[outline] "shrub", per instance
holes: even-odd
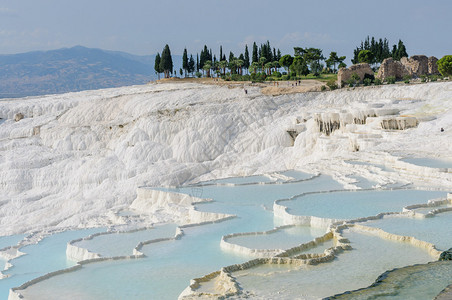
[[[409,75],[405,75],[404,78],[404,82],[405,84],[409,84],[411,79],[411,76]]]
[[[231,76],[231,80],[234,81],[239,81],[241,80],[241,76],[238,74],[232,74]]]
[[[277,78],[281,78],[282,76],[282,75],[279,71],[275,71],[275,73],[274,71],[272,75]]]
[[[197,78],[201,78],[202,77],[202,73],[198,71],[198,72],[195,73],[195,74]]]
[[[381,85],[382,83],[381,79],[379,78],[375,78],[374,83],[376,85]]]
[[[364,86],[370,86],[372,84],[372,80],[369,78],[365,78],[363,81]]]
[[[452,55],[447,55],[445,56],[439,60],[437,62],[439,72],[445,77],[446,76],[451,76],[452,74]]]
[[[282,75],[281,79],[284,80],[289,80],[290,79],[289,75]]]
[[[335,80],[334,79],[330,79],[326,84],[329,88],[330,90],[334,90],[338,88],[338,86]]]
[[[326,91],[326,89],[327,89],[325,85],[322,85],[321,87],[321,91]]]
[[[353,87],[360,83],[360,77],[357,73],[353,73],[349,79],[347,80],[347,84],[351,87]]]
[[[395,84],[396,80],[395,76],[390,76],[386,78],[386,82],[389,84]]]
[[[420,78],[421,78],[421,82],[427,82],[428,78],[426,75],[421,75]]]

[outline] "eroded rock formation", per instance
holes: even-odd
[[[349,68],[343,68],[339,69],[338,74],[338,84],[341,88],[343,86],[342,82],[347,82],[355,72],[360,78],[360,82],[362,82],[366,74],[370,75],[368,76],[373,76],[374,74],[369,64],[365,63],[364,63],[353,65]]]
[[[409,75],[410,75],[410,73],[404,64],[403,64],[399,61],[397,61],[392,58],[386,58],[382,63],[379,69],[377,76],[378,79],[384,80],[388,78],[389,77],[394,77],[398,80],[403,79],[404,76]]]

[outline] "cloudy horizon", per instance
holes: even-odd
[[[221,44],[225,53],[242,53],[246,44],[250,47],[254,41],[259,44],[269,40],[272,47],[279,48],[284,53],[293,54],[293,46],[322,48],[325,56],[334,51],[350,60],[354,49],[368,36],[388,39],[391,46],[401,39],[406,46],[409,55],[420,54],[441,57],[451,52],[452,40],[447,38],[452,29],[448,14],[452,7],[452,2],[447,0],[422,1],[418,0],[381,1],[370,3],[355,0],[341,1],[301,1],[289,0],[277,2],[265,0],[230,1],[194,0],[190,1],[174,0],[164,2],[137,0],[125,2],[117,0],[80,1],[34,0],[1,0],[0,5],[0,54],[12,54],[32,51],[68,48],[78,45],[109,50],[122,51],[138,55],[150,55],[161,51],[165,44],[169,44],[173,54],[181,55],[185,47],[194,54],[200,51],[205,44],[217,54]]]

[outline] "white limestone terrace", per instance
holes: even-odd
[[[136,197],[138,186],[177,185],[233,176],[255,175],[287,169],[299,169],[314,173],[329,174],[349,188],[356,188],[349,176],[360,175],[365,177],[370,173],[343,163],[344,159],[385,163],[400,170],[388,178],[386,172],[374,172],[372,180],[383,186],[395,181],[425,185],[434,184],[449,189],[452,185],[451,173],[398,162],[399,155],[449,159],[452,152],[452,83],[444,82],[407,86],[386,86],[329,92],[286,95],[274,97],[262,95],[257,87],[248,87],[249,93],[245,96],[243,89],[206,85],[169,83],[139,86],[0,101],[0,184],[3,192],[0,198],[0,235],[74,227],[105,226],[122,222],[111,212],[127,208]],[[405,130],[387,130],[381,128],[382,122],[366,113],[373,110],[390,112],[399,111],[398,117],[415,117],[419,125]],[[331,119],[331,114],[344,112],[347,122],[338,120],[345,125],[327,134],[321,132],[317,121],[319,112]],[[159,221],[173,221],[173,211],[159,211],[152,216]],[[13,117],[20,112],[25,116],[16,123]],[[295,140],[287,131],[297,130]],[[350,116],[356,116],[356,123],[349,124]]]

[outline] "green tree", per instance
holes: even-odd
[[[199,54],[197,54],[196,65],[196,72],[199,72],[200,68],[199,58]]]
[[[154,69],[157,75],[158,75],[158,79],[160,80],[160,73],[162,72],[160,68],[160,65],[161,57],[159,53],[158,52],[155,58]]]
[[[252,63],[257,62],[258,62],[259,58],[258,55],[258,48],[255,42],[253,44],[252,59]]]
[[[242,72],[242,68],[244,65],[244,60],[239,58],[240,59],[236,59],[235,62],[235,64],[238,69],[238,73],[241,75],[243,75]]]
[[[250,60],[248,47],[246,44],[245,48],[244,59],[244,63],[243,67],[246,69],[248,69],[250,65]]]
[[[407,54],[406,48],[402,41],[400,40],[399,40],[396,53],[396,57],[395,59],[399,60],[403,57],[408,57],[408,52]]]
[[[280,49],[278,49],[277,52],[277,58],[275,60],[279,62],[280,58],[281,60],[282,55]]]
[[[227,68],[228,64],[226,60],[223,60],[219,62],[219,66],[222,70],[223,68],[223,73],[221,74],[225,75],[226,71],[226,66]]]
[[[340,64],[342,62],[346,59],[346,56],[337,57],[337,52],[331,52],[329,58],[325,61],[330,67],[332,64],[333,68],[333,72],[336,73],[336,64]]]
[[[267,62],[264,66],[267,73],[267,75],[271,75],[271,71],[273,67],[273,63],[271,62]]]
[[[259,61],[261,68],[262,72],[264,72],[264,64],[265,64],[267,60],[266,57],[261,56],[259,60]]]
[[[293,62],[290,67],[290,70],[296,74],[297,76],[301,76],[303,75],[305,76],[309,74],[309,70],[307,65],[305,61],[302,56],[295,56],[295,59],[294,57]]]
[[[258,62],[255,62],[251,63],[251,64],[249,68],[250,73],[256,74],[256,72],[259,67],[259,63]]]
[[[310,63],[311,72],[315,75],[313,76],[319,77],[322,71],[323,67],[323,65],[317,60],[315,60]]]
[[[181,78],[184,73],[181,67],[179,71]]]
[[[165,74],[165,78],[169,78],[171,73],[173,70],[173,65],[171,53],[170,49],[168,45],[165,45],[165,46],[162,52],[160,63],[160,70]]]
[[[294,59],[291,55],[287,54],[287,55],[282,56],[279,62],[281,66],[282,66],[287,70],[285,71],[289,72],[289,68],[291,64],[292,66],[293,60]]]
[[[188,58],[187,50],[185,47],[184,50],[182,60],[182,68],[184,69],[185,73],[185,77],[187,76],[188,68],[189,70],[188,63],[189,63]],[[182,74],[181,75],[182,77]]]
[[[369,50],[361,50],[358,55],[358,59],[359,63],[367,63],[371,64],[374,60],[375,57],[373,52]]]
[[[452,55],[447,55],[438,60],[437,63],[439,72],[444,76],[452,76]]]
[[[190,55],[190,58],[188,64],[188,73],[190,73],[193,77],[193,73],[195,70],[195,62],[193,56],[194,55]]]
[[[209,61],[207,61],[204,63],[203,70],[206,71],[206,77],[210,77],[210,70],[212,66],[211,62]]]

